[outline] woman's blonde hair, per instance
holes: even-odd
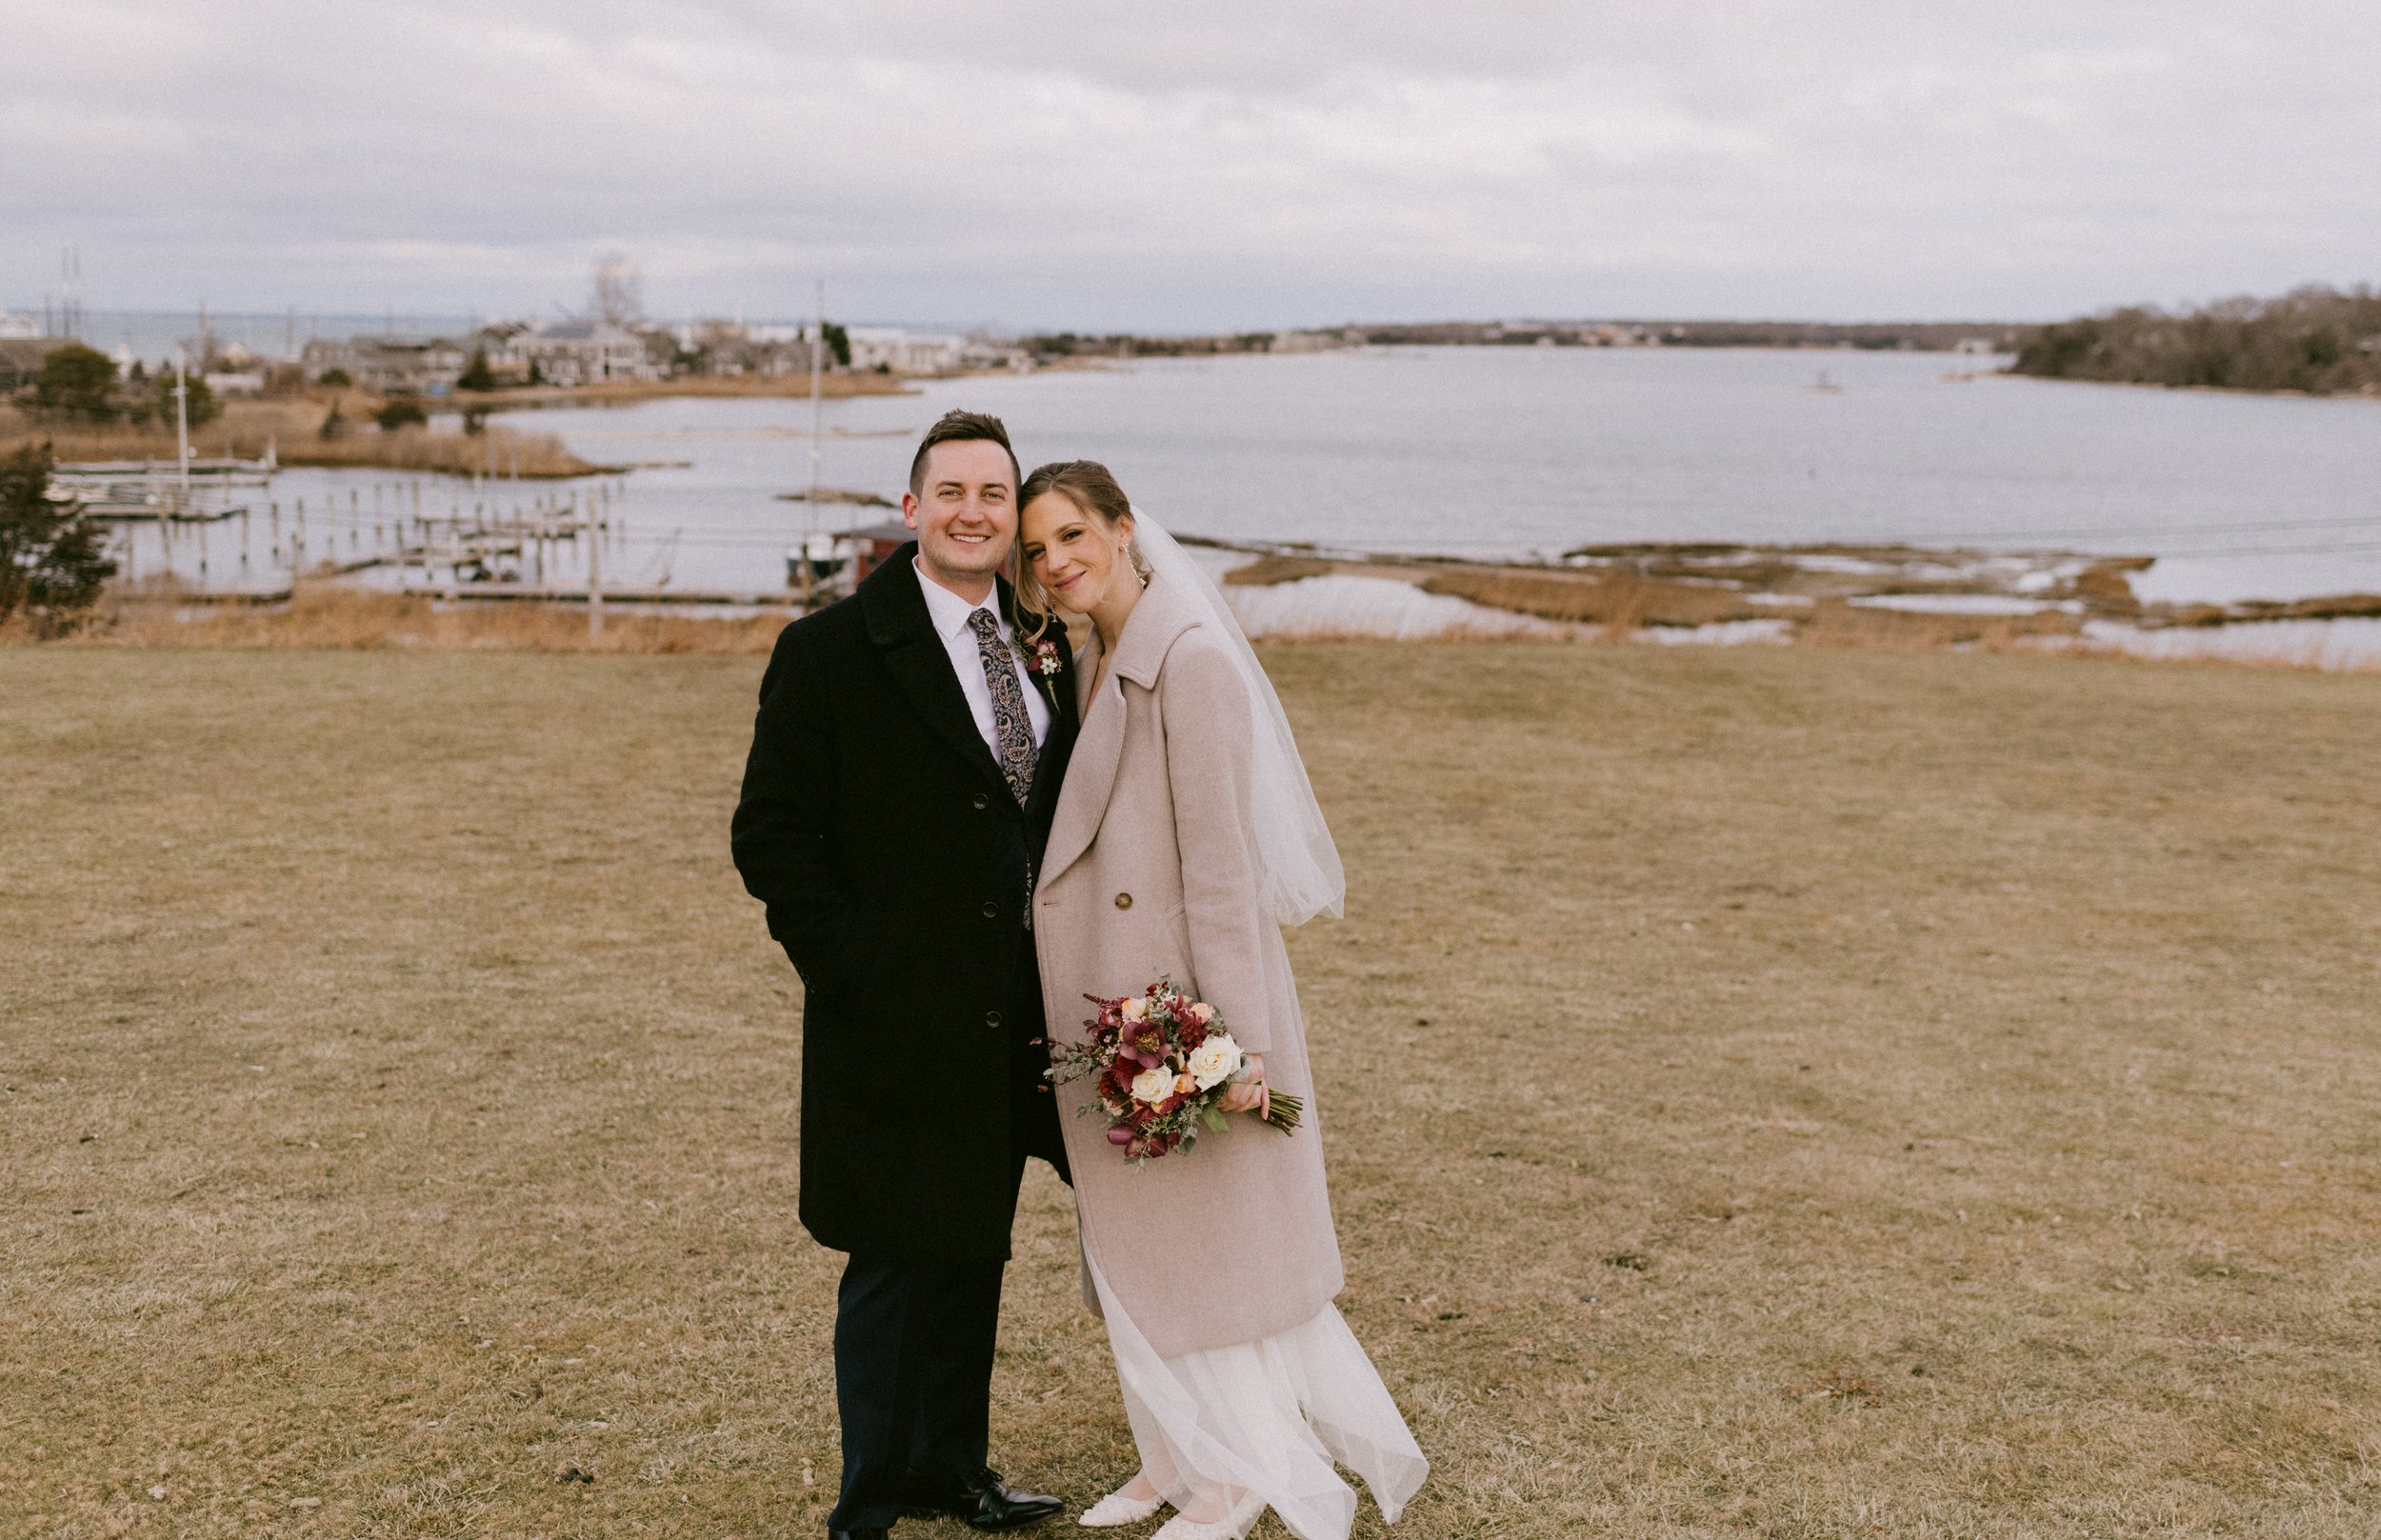
[[[1107,468],[1096,461],[1077,460],[1045,464],[1027,476],[1019,492],[1020,538],[1013,553],[1012,586],[1031,637],[1039,639],[1052,625],[1054,606],[1030,573],[1030,565],[1025,558],[1021,525],[1024,510],[1042,495],[1056,492],[1112,530],[1132,512],[1129,498]],[[1146,583],[1150,572],[1138,550],[1128,548],[1135,570]]]

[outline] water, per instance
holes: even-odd
[[[1077,455],[1106,461],[1136,500],[1181,532],[1380,550],[1521,556],[1626,541],[1869,542],[2150,554],[2161,559],[2134,584],[2145,599],[2284,598],[2381,588],[2381,402],[2256,397],[2096,387],[1996,377],[1946,380],[1985,361],[1946,355],[1659,350],[1381,349],[1300,356],[1141,362],[1119,368],[929,382],[917,395],[827,401],[821,483],[898,498],[917,434],[943,410],[961,405],[1003,415],[1026,465]],[[776,498],[810,482],[807,400],[680,400],[510,415],[508,427],[558,433],[590,460],[634,464],[616,507],[628,529],[609,584],[735,590],[781,584],[785,545],[807,526],[805,506]],[[406,478],[370,471],[286,473],[272,496],[346,499],[350,487]],[[827,505],[824,529],[883,522],[893,512]],[[1822,369],[1838,391],[1812,391]]]

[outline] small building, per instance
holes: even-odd
[[[645,338],[619,326],[597,320],[579,319],[540,325],[519,335],[512,344],[526,370],[532,368],[544,382],[559,386],[578,386],[619,380],[652,380],[664,377],[665,370],[652,360]]]
[[[311,341],[303,350],[302,362],[308,376],[317,378],[333,368],[344,372],[354,385],[382,393],[444,394],[468,365],[469,351],[452,340],[433,337],[383,334]]]
[[[854,530],[849,536],[854,547],[852,580],[855,584],[864,579],[878,566],[893,557],[904,546],[916,538],[914,531],[899,521],[887,523]]]

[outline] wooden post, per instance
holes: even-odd
[[[603,599],[601,570],[601,555],[602,534],[596,511],[595,500],[590,496],[587,501],[589,635],[590,641],[600,640],[603,632]]]

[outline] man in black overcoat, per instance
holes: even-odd
[[[767,669],[731,843],[737,867],[805,984],[799,1217],[819,1243],[850,1255],[839,1290],[834,1347],[844,1469],[830,1535],[881,1536],[903,1511],[952,1512],[986,1530],[1049,1518],[1061,1502],[1010,1489],[987,1465],[989,1398],[1001,1281],[1025,1160],[1040,1155],[1065,1174],[1027,906],[1076,727],[1070,655],[1062,628],[1050,628],[1054,649],[1030,654],[1001,568],[1016,539],[1019,469],[998,419],[953,411],[920,445],[902,510],[919,538],[865,578],[856,594],[786,627]]]

